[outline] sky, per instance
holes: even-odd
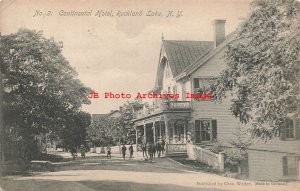
[[[50,0],[46,1],[28,0],[0,0],[0,33],[4,35],[17,32],[21,27],[39,31],[43,30],[47,38],[53,37],[55,41],[63,41],[63,54],[78,73],[78,77],[85,85],[90,87],[101,96],[97,99],[91,99],[92,104],[83,106],[83,110],[92,113],[106,113],[117,109],[127,101],[126,99],[104,99],[104,92],[121,93],[130,93],[133,97],[137,92],[146,93],[154,87],[155,79],[162,39],[162,32],[165,40],[213,40],[213,27],[212,23],[214,19],[226,19],[225,30],[227,34],[235,30],[243,20],[250,12],[250,0],[154,0],[150,1],[142,0],[117,0],[113,1],[105,0],[94,1],[90,0]],[[91,12],[91,16],[64,16],[59,13],[72,11]],[[118,12],[124,13],[129,12],[142,12],[142,16],[117,16]],[[102,12],[111,12],[114,16],[96,16],[97,11]],[[145,16],[149,12],[162,14],[158,16]],[[174,16],[167,17],[169,11],[173,11]],[[176,17],[177,12],[181,13],[181,17]]]

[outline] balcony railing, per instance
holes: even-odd
[[[135,114],[136,118],[141,118],[146,116],[149,115],[157,113],[164,111],[183,111],[190,110],[191,108],[191,102],[187,101],[170,101],[168,102],[164,102],[157,105],[154,105],[148,108],[146,108],[136,111]]]

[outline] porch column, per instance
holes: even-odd
[[[175,123],[173,123],[172,126],[173,126],[172,131],[173,129],[173,144],[177,142],[175,138],[177,135],[175,137]]]
[[[144,143],[148,142],[147,141],[146,136],[146,126],[145,122],[143,122],[144,134]]]
[[[168,145],[169,143],[169,130],[168,123],[168,119],[165,118],[164,122],[165,124],[165,133],[166,139],[165,141]]]
[[[162,133],[161,126],[161,122],[159,121],[160,136],[159,135],[160,138],[160,142],[162,139]]]
[[[184,124],[184,138],[183,142],[186,143],[186,124]]]
[[[156,141],[156,131],[155,122],[154,120],[152,124],[153,132],[153,143],[157,142]]]

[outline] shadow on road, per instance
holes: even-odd
[[[63,191],[61,190],[68,191],[96,191],[94,190],[101,191],[139,191],[143,190],[148,191],[222,191],[224,190],[214,188],[192,187],[188,187],[169,184],[150,184],[130,182],[108,181],[82,181],[72,182],[68,181],[42,180],[14,180],[8,182],[4,181],[1,185],[5,191],[22,191],[26,190],[35,191]]]
[[[151,163],[147,161],[139,160],[124,160],[120,158],[108,159],[101,157],[91,158],[65,162],[61,163],[55,163],[54,171],[58,171],[81,170],[115,170],[119,171],[142,172],[153,172],[153,171],[161,173],[184,173],[185,171],[179,166],[171,163],[165,158],[160,158]]]

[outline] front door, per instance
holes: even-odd
[[[174,123],[173,133],[174,139],[174,141],[173,141],[175,144],[186,143],[186,122],[184,121],[178,121]]]

